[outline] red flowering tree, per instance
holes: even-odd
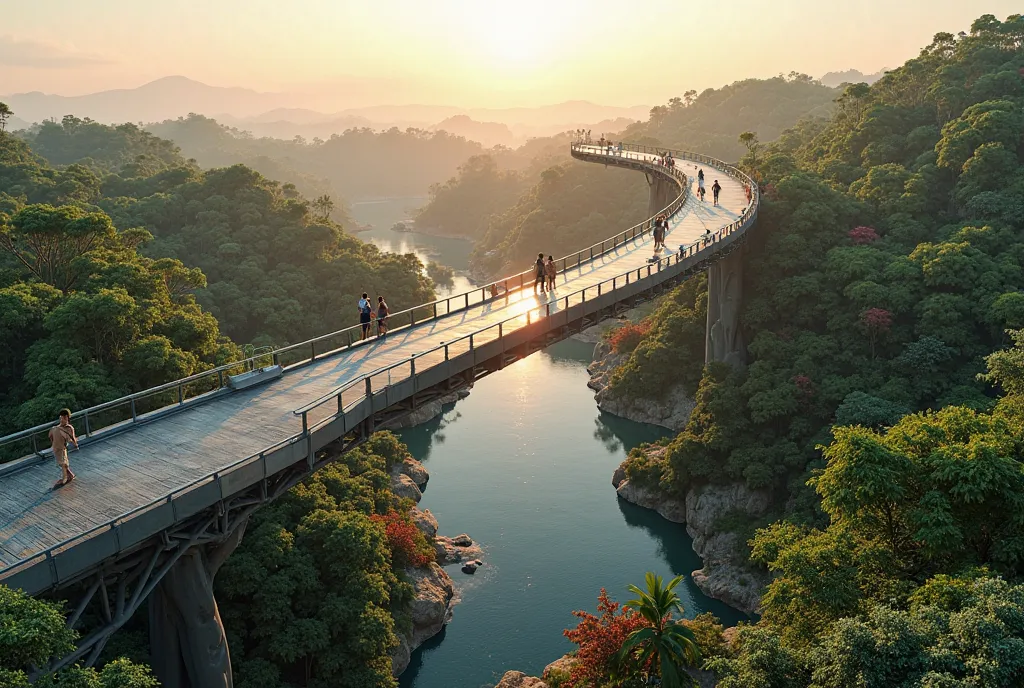
[[[849,238],[856,244],[860,245],[872,243],[880,238],[876,230],[870,227],[864,226],[858,226],[848,232]]]
[[[616,353],[631,353],[648,333],[651,328],[650,323],[646,320],[639,323],[629,323],[616,330],[610,335],[609,340],[612,350]]]
[[[425,566],[435,560],[434,550],[421,531],[416,526],[408,515],[393,510],[384,515],[375,514],[370,516],[371,520],[384,525],[387,541],[396,567],[420,567]]]
[[[647,625],[642,617],[631,610],[621,608],[620,604],[609,599],[606,589],[600,590],[597,616],[584,611],[572,612],[580,621],[576,628],[564,630],[564,635],[579,647],[570,672],[570,678],[564,685],[568,688],[586,688],[606,684],[615,666],[615,656],[630,633]]]
[[[878,337],[888,332],[891,327],[893,320],[893,316],[889,311],[879,308],[872,308],[862,312],[860,320],[861,324],[869,336],[872,358],[875,358],[875,345]]]

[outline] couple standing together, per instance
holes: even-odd
[[[549,255],[545,262],[544,253],[539,253],[535,265],[535,293],[539,285],[541,291],[554,291],[557,273],[557,269],[553,256]]]
[[[358,307],[363,340],[367,339],[369,335],[372,322],[373,309],[367,293],[363,293],[358,303]],[[390,312],[383,296],[377,296],[377,337],[384,337],[387,332],[387,320]]]

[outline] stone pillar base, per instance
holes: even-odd
[[[733,251],[713,264],[708,271],[708,293],[706,351],[706,363],[723,362],[738,368],[746,365],[746,351],[740,327],[739,318],[742,301],[742,248]]]
[[[223,542],[195,546],[182,555],[152,592],[149,599],[149,618],[152,667],[163,688],[233,688],[233,679],[228,645],[214,595],[213,584],[217,571],[241,540],[245,526],[243,522]]]

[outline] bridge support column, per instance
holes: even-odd
[[[217,571],[241,541],[245,526],[244,520],[222,541],[193,546],[175,563],[152,593],[149,600],[149,619],[153,669],[163,688],[233,688],[233,679],[228,645],[214,595],[213,584]]]
[[[649,198],[649,211],[648,216],[652,217],[671,203],[679,193],[678,188],[674,183],[665,178],[660,175],[648,174],[647,178],[650,193]]]
[[[706,341],[706,363],[723,362],[736,367],[743,367],[746,362],[746,350],[739,324],[739,317],[742,300],[742,249],[737,249],[712,264],[708,271],[708,295]]]

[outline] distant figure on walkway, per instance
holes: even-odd
[[[655,221],[653,233],[654,237],[654,251],[656,253],[665,246],[665,238],[667,227],[667,218],[663,215],[659,215]]]
[[[378,296],[377,313],[377,325],[378,337],[385,337],[387,333],[387,320],[390,313],[389,308],[383,296]]]
[[[372,308],[367,293],[363,293],[358,302],[358,308],[360,317],[360,321],[362,333],[361,339],[365,340],[368,336],[371,325]]]
[[[538,285],[541,292],[545,292],[546,268],[543,253],[539,253],[538,258],[535,264],[535,283],[534,288],[536,293]]]
[[[698,175],[698,191],[697,191],[699,199],[703,202],[704,201],[705,193],[704,177],[702,175]]]
[[[706,228],[703,237],[703,242],[705,247],[709,242],[710,244],[711,239],[711,235],[710,228]]]
[[[703,169],[699,169],[697,177],[699,182],[701,186],[703,186],[704,176],[704,174]]]
[[[713,195],[713,202],[715,206],[719,205],[719,195],[722,188],[717,179],[713,183],[712,189]]]
[[[587,131],[586,129],[586,134],[585,139],[587,144],[591,143],[591,131],[589,128]]]
[[[75,479],[75,474],[70,470],[67,446],[68,442],[72,443],[77,450],[79,447],[74,428],[70,423],[70,410],[66,408],[59,412],[59,424],[50,429],[48,435],[51,442],[51,447],[58,467],[62,472],[62,478],[53,485],[53,489],[60,488]]]
[[[548,290],[554,291],[555,287],[557,272],[557,267],[552,255],[549,255],[545,266]]]

